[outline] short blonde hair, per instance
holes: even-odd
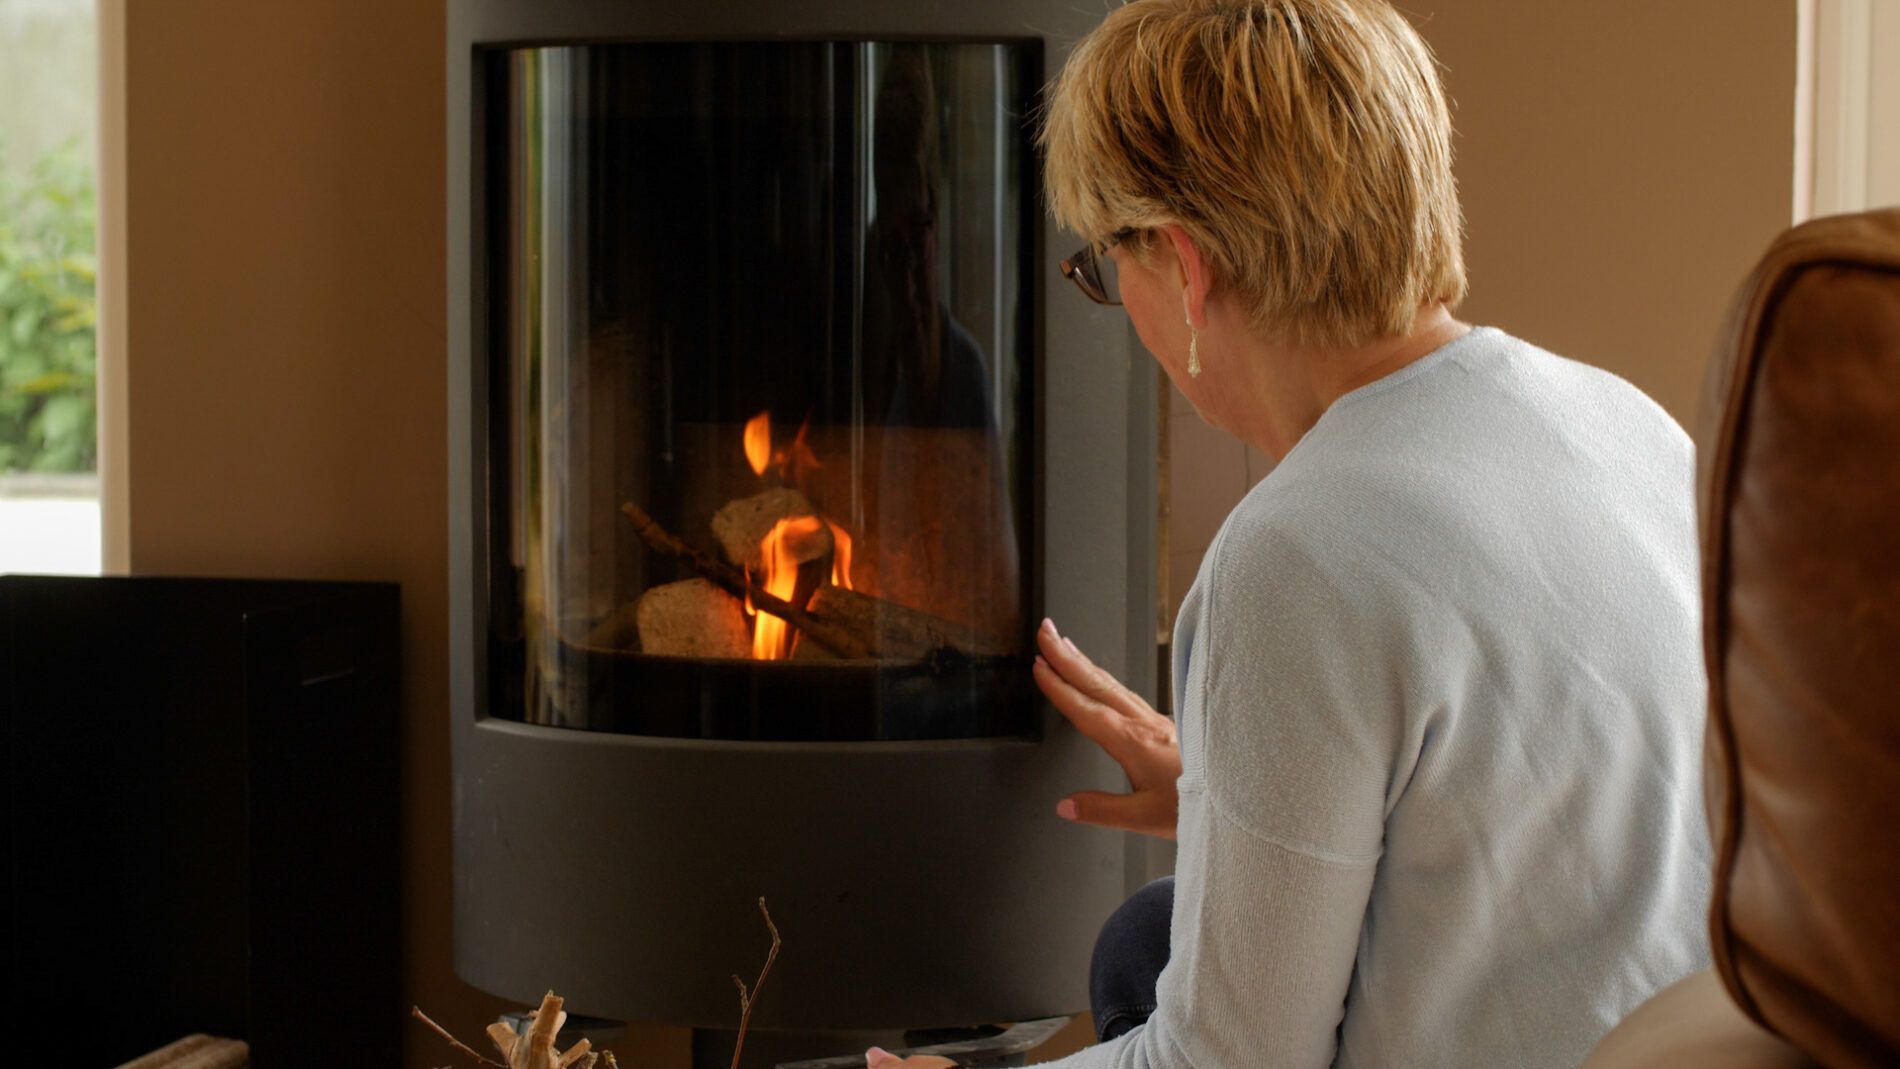
[[[1243,298],[1255,328],[1305,344],[1352,345],[1408,331],[1420,307],[1438,300],[1454,306],[1465,296],[1461,214],[1452,169],[1451,125],[1434,58],[1410,24],[1384,0],[1131,0],[1079,43],[1044,101],[1045,193],[1061,224],[1095,241],[1124,229],[1182,225],[1214,267],[1215,287]]]

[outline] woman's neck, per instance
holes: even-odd
[[[1232,375],[1233,402],[1219,423],[1278,462],[1305,435],[1336,400],[1348,393],[1402,369],[1472,330],[1470,326],[1455,319],[1442,303],[1423,309],[1409,332],[1353,347],[1295,346],[1267,338],[1254,338],[1221,362],[1223,378]]]

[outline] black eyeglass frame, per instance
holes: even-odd
[[[1093,243],[1060,262],[1060,269],[1064,277],[1074,282],[1084,295],[1096,303],[1111,306],[1120,306],[1122,302],[1109,297],[1098,266],[1098,259],[1115,245],[1140,232],[1140,228],[1128,227],[1115,232],[1098,247]]]

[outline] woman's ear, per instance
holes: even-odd
[[[1169,243],[1181,276],[1184,306],[1188,324],[1196,329],[1206,326],[1205,303],[1212,284],[1211,266],[1202,254],[1194,240],[1183,227],[1176,224],[1167,224],[1159,228]]]

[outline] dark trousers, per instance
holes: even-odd
[[[1091,1004],[1098,1041],[1108,1041],[1146,1021],[1156,1008],[1157,979],[1170,958],[1170,922],[1174,897],[1174,877],[1164,877],[1141,888],[1111,915],[1097,939],[1091,962]]]

